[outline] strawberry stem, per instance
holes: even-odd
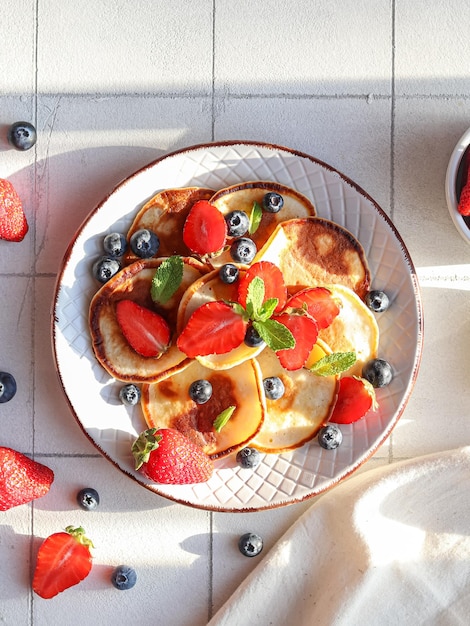
[[[83,527],[75,527],[70,525],[65,528],[66,532],[76,539],[78,543],[85,546],[94,548],[93,542],[85,536],[85,531]]]
[[[142,432],[132,445],[132,451],[135,461],[135,469],[138,470],[144,463],[148,462],[151,453],[157,448],[162,436],[160,435],[154,436],[158,429],[152,428]]]

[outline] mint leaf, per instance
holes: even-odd
[[[260,321],[265,321],[270,318],[273,314],[279,302],[278,298],[271,298],[266,300],[258,312],[256,320]]]
[[[248,286],[246,304],[247,311],[250,315],[250,317],[256,318],[263,304],[265,293],[265,288],[263,279],[256,275],[250,282]]]
[[[248,230],[249,234],[255,233],[259,226],[261,221],[263,212],[261,206],[256,202],[254,202],[250,216],[249,221],[249,228]]]
[[[295,339],[290,331],[287,327],[273,319],[269,319],[265,321],[254,321],[253,326],[263,340],[272,350],[276,351],[295,347]]]
[[[168,301],[181,285],[184,267],[182,256],[174,255],[164,260],[157,269],[153,277],[151,287],[151,297],[154,302],[164,304]]]
[[[327,355],[312,365],[309,369],[315,374],[321,376],[326,376],[335,375],[347,370],[356,362],[356,356],[355,352],[339,352]]]
[[[213,422],[213,428],[219,433],[222,429],[228,422],[236,408],[236,407],[232,405],[227,408],[220,413]]]

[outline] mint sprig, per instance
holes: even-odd
[[[315,363],[309,368],[311,372],[319,376],[330,376],[339,374],[349,369],[356,361],[356,352],[339,352],[327,355]]]
[[[184,268],[183,260],[181,256],[175,255],[164,260],[157,269],[153,277],[151,285],[151,297],[154,302],[161,304],[165,304],[174,294],[180,286],[182,281]]]
[[[219,433],[222,429],[228,422],[232,416],[236,408],[236,407],[232,405],[222,411],[216,418],[213,423],[214,429]]]
[[[254,328],[263,340],[273,351],[277,351],[285,349],[294,348],[296,344],[295,339],[290,330],[284,325],[272,319],[268,319],[264,321],[253,321]]]
[[[258,202],[254,202],[249,218],[249,223],[248,234],[254,234],[258,228],[260,224],[262,218],[263,212],[261,207]]]

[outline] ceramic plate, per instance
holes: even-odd
[[[466,242],[470,244],[470,217],[462,216],[458,210],[458,205],[462,186],[462,181],[465,180],[465,168],[468,167],[469,162],[468,158],[464,158],[470,145],[470,128],[462,136],[456,145],[449,160],[446,173],[445,186],[446,199],[449,212],[455,226],[462,237]]]
[[[420,361],[422,338],[421,302],[414,267],[402,239],[387,216],[365,192],[336,170],[308,155],[275,145],[246,142],[226,142],[195,146],[169,154],[138,171],[117,187],[89,216],[70,245],[58,278],[54,304],[53,343],[59,377],[72,411],[84,432],[101,453],[125,473],[155,493],[183,504],[215,511],[253,511],[281,506],[304,500],[336,485],[369,458],[386,439],[402,414],[413,387]],[[362,243],[371,269],[372,287],[386,290],[391,300],[390,308],[377,316],[380,332],[380,355],[393,365],[394,381],[387,387],[376,391],[380,409],[370,417],[343,428],[343,444],[334,451],[323,450],[315,440],[294,451],[278,455],[267,454],[255,471],[239,469],[232,458],[217,461],[215,474],[208,483],[186,486],[167,486],[151,483],[134,470],[130,451],[132,442],[145,425],[139,407],[127,408],[118,400],[119,383],[111,378],[95,360],[88,331],[88,306],[98,286],[91,273],[91,264],[102,252],[102,236],[111,231],[126,232],[137,210],[159,190],[173,187],[198,186],[216,189],[248,180],[273,180],[294,188],[312,200],[319,216],[335,221],[353,233]]]

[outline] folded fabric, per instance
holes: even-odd
[[[210,621],[210,626],[303,626],[436,625],[470,625],[470,446],[397,463],[359,474],[324,494],[298,519]]]

